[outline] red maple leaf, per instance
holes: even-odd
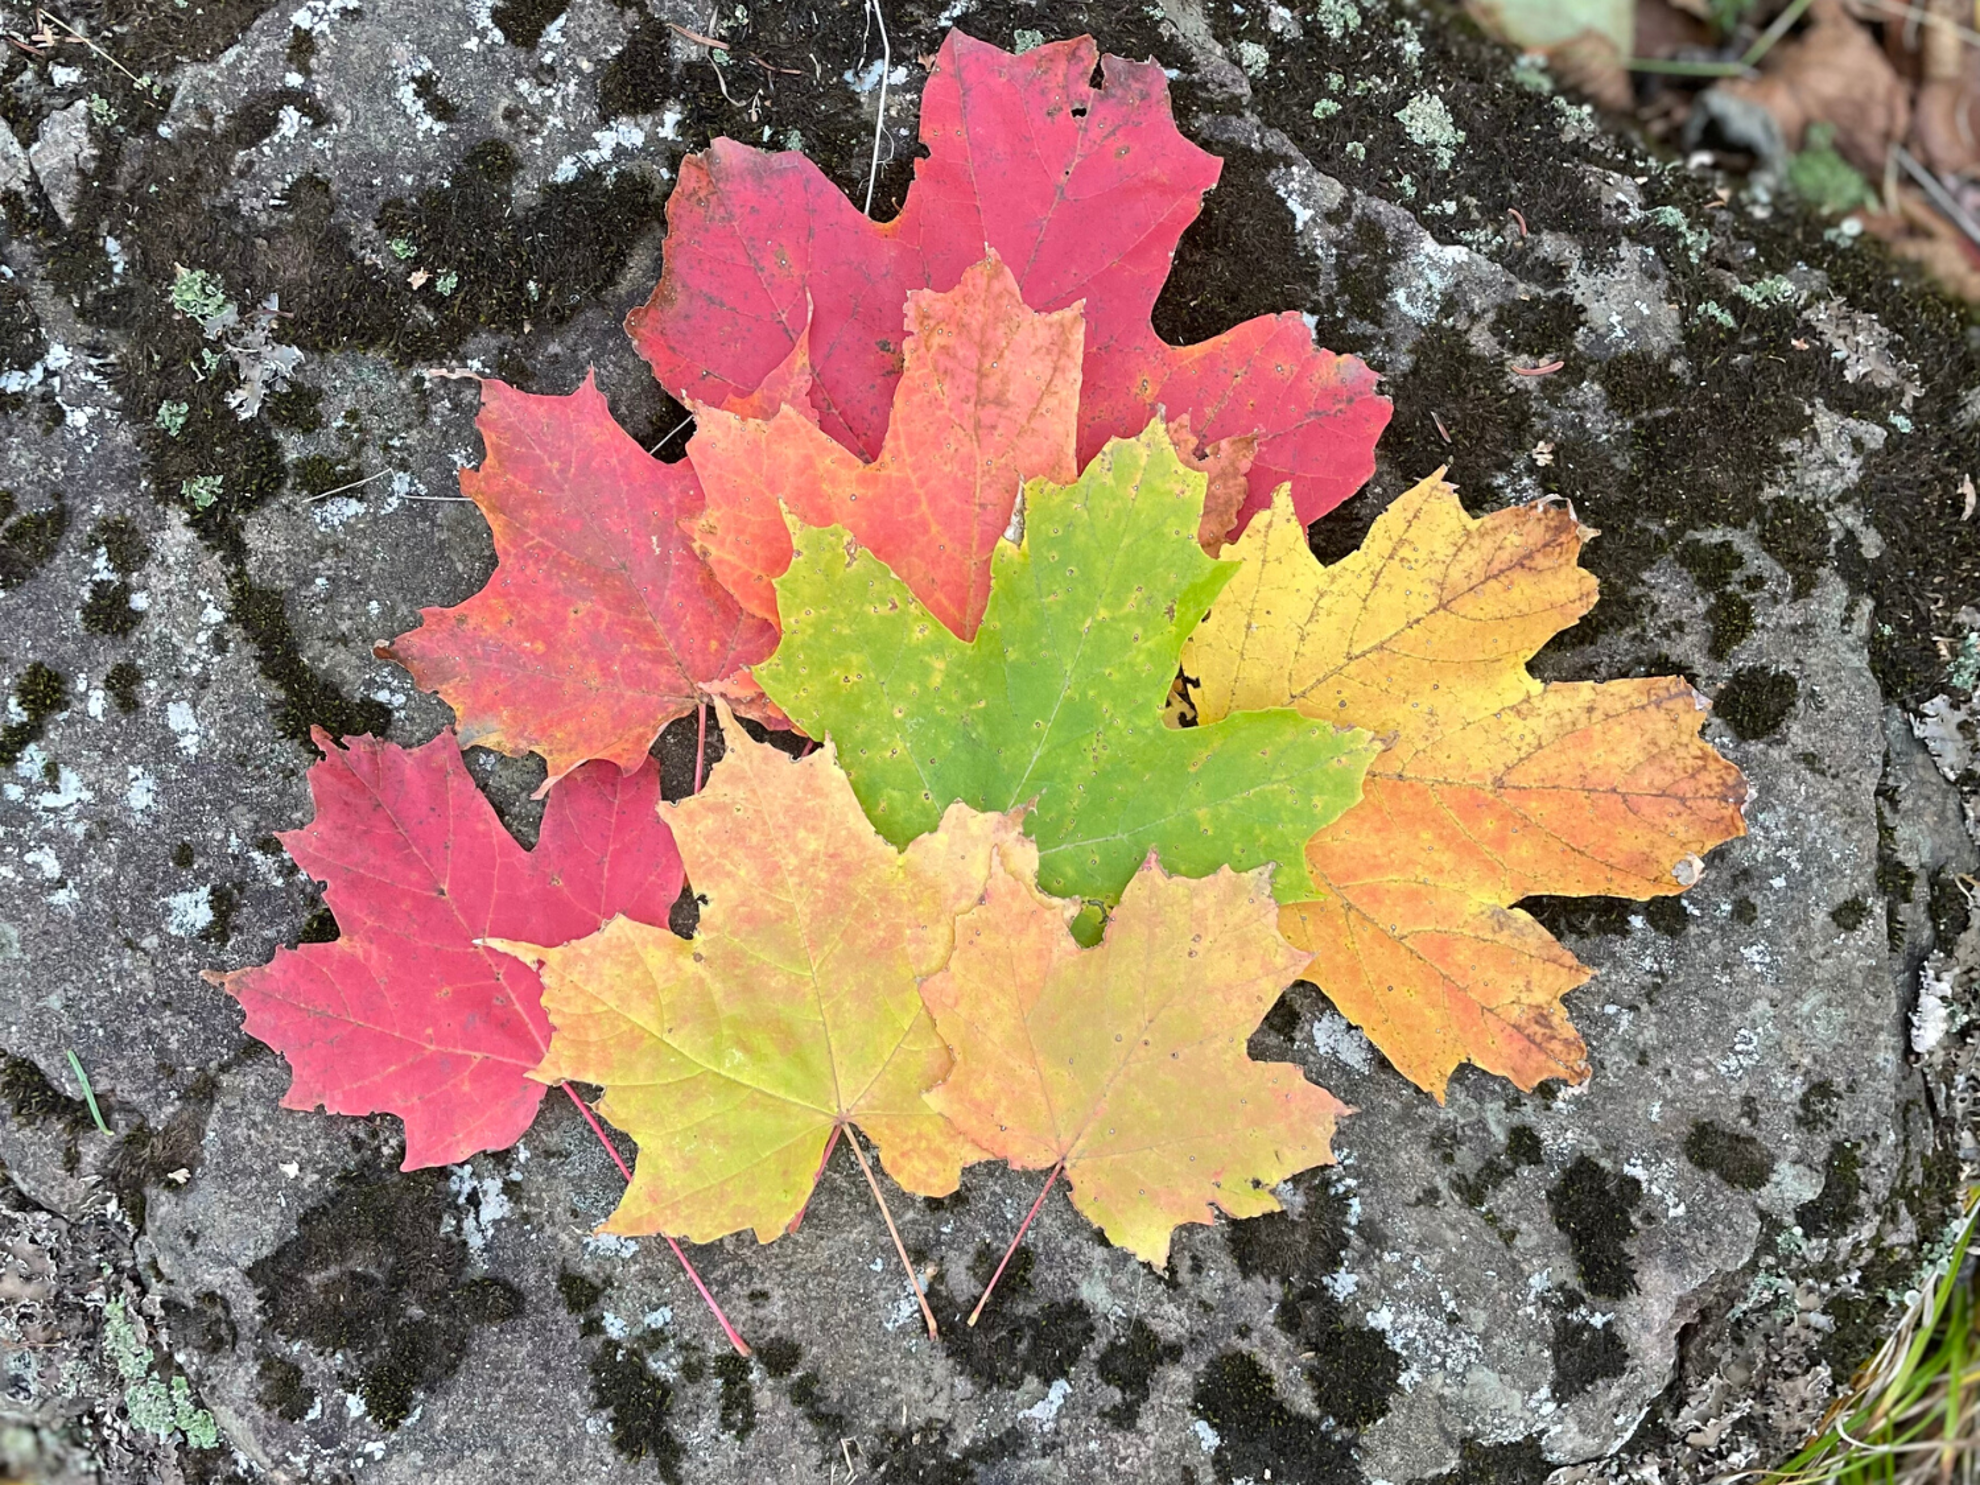
[[[479,470],[462,470],[461,485],[490,523],[499,564],[486,587],[456,607],[422,609],[422,625],[378,650],[408,667],[420,687],[440,693],[456,711],[460,741],[515,754],[537,751],[549,762],[547,786],[590,758],[607,758],[629,771],[640,767],[657,732],[713,691],[728,695],[744,714],[780,722],[776,710],[721,682],[775,648],[776,626],[739,608],[676,523],[700,514],[703,494],[690,466],[654,459],[616,423],[590,374],[570,396],[537,396],[485,379],[477,425],[487,451]]]
[[[537,849],[527,852],[510,836],[468,773],[451,732],[411,751],[367,737],[349,738],[342,750],[320,728],[312,735],[325,756],[309,773],[316,814],[309,825],[280,837],[294,861],[320,881],[343,934],[339,940],[278,951],[270,964],[212,978],[243,1004],[248,1032],[285,1055],[293,1072],[284,1107],[346,1114],[395,1113],[405,1122],[405,1169],[457,1162],[478,1151],[507,1148],[528,1128],[545,1088],[523,1076],[541,1060],[550,1038],[537,975],[517,960],[476,944],[489,936],[558,945],[591,933],[618,914],[664,926],[684,879],[673,837],[656,812],[659,773],[651,760],[630,774],[602,761],[573,772],[549,792]]]
[[[1204,343],[1175,349],[1159,340],[1149,320],[1178,242],[1222,165],[1175,129],[1161,66],[1106,58],[1103,87],[1090,84],[1098,48],[1086,37],[1014,55],[951,30],[923,91],[921,134],[927,149],[900,217],[883,225],[867,220],[808,158],[717,140],[706,155],[685,159],[667,210],[669,231],[662,279],[648,303],[628,316],[627,330],[665,388],[686,400],[714,405],[755,390],[808,328],[812,405],[821,429],[867,461],[880,457],[898,377],[908,290],[949,290],[990,246],[1015,270],[1026,304],[1046,312],[1084,300],[1087,331],[1077,455],[1083,465],[1110,437],[1138,434],[1159,405],[1173,418],[1186,413],[1204,446],[1258,433],[1240,520],[1269,503],[1271,489],[1290,480],[1300,518],[1309,521],[1349,497],[1372,472],[1374,444],[1390,413],[1365,364],[1315,348],[1300,314],[1258,317]]]

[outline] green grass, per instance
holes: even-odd
[[[1964,1224],[1948,1255],[1933,1267],[1894,1333],[1852,1380],[1849,1391],[1832,1406],[1816,1437],[1789,1461],[1763,1478],[1793,1485],[1972,1485],[1980,1476],[1980,1268],[1965,1265],[1980,1213],[1980,1191],[1968,1193]]]

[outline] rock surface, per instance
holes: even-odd
[[[1642,158],[1438,9],[1332,0],[1305,7],[967,4],[897,10],[875,214],[892,213],[910,178],[916,93],[947,23],[1003,45],[1090,28],[1105,49],[1166,63],[1184,130],[1228,159],[1156,315],[1175,342],[1290,306],[1387,375],[1397,412],[1372,486],[1312,532],[1324,557],[1349,549],[1389,496],[1443,462],[1474,509],[1560,495],[1594,524],[1603,603],[1541,658],[1550,679],[1684,671],[1717,705],[1707,733],[1754,781],[1750,826],[1681,902],[1532,904],[1599,973],[1569,1000],[1592,1048],[1589,1084],[1527,1096],[1468,1070],[1440,1107],[1400,1080],[1312,986],[1294,985],[1253,1041],[1354,1103],[1335,1168],[1290,1184],[1285,1215],[1181,1232],[1167,1274],[1109,1248],[1055,1199],[982,1326],[927,1340],[853,1167],[831,1169],[799,1234],[764,1250],[741,1238],[693,1254],[758,1351],[731,1357],[662,1243],[592,1238],[620,1180],[569,1104],[551,1100],[521,1145],[449,1171],[397,1173],[397,1124],[280,1111],[286,1073],[199,975],[335,929],[272,837],[307,817],[308,726],[424,741],[449,718],[370,646],[481,585],[493,551],[453,472],[476,458],[473,382],[421,373],[463,366],[566,392],[589,366],[634,435],[674,454],[680,417],[617,329],[658,275],[662,202],[680,158],[718,133],[805,149],[857,197],[871,152],[881,39],[857,5],[757,5],[698,15],[671,2],[210,0],[201,8],[93,6],[100,44],[7,55],[0,104],[10,134],[0,297],[0,656],[12,697],[0,736],[0,1157],[6,1161],[0,1461],[33,1479],[439,1482],[870,1477],[887,1480],[1514,1481],[1749,1467],[1795,1441],[1877,1336],[1950,1219],[1970,1075],[1972,690],[1980,670],[1980,535],[1959,485],[1980,463],[1979,360],[1958,319],[1849,236]],[[1033,1178],[980,1167],[948,1203],[898,1203],[949,1322],[1035,1194]],[[225,398],[254,373],[204,289],[245,317],[276,295],[272,340],[302,353],[253,409]],[[524,840],[542,764],[474,752],[470,764]],[[692,723],[660,744],[673,790],[691,773]],[[98,1133],[67,1055],[74,1051],[113,1132]],[[721,66],[690,35],[714,26],[732,46]]]

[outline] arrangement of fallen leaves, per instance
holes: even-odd
[[[1618,113],[1630,113],[1659,142],[1693,152],[1696,162],[1747,175],[1886,240],[1897,255],[1917,262],[1952,293],[1980,304],[1980,14],[1970,0],[1467,0],[1467,8],[1487,29],[1526,52],[1541,54],[1562,81]]]
[[[335,912],[342,936],[215,978],[293,1068],[286,1106],[402,1118],[408,1168],[460,1161],[519,1139],[550,1084],[602,1087],[596,1111],[639,1146],[611,1231],[705,1242],[749,1228],[766,1244],[795,1229],[827,1160],[846,1143],[886,1214],[868,1145],[896,1186],[939,1197],[982,1159],[1047,1172],[1110,1240],[1159,1267],[1178,1225],[1275,1211],[1274,1185],[1321,1162],[1344,1106],[1291,1065],[1252,1062],[1246,1040],[1291,980],[1314,980],[1407,1078],[1437,1097],[1466,1060],[1526,1088],[1589,1073],[1561,998],[1590,973],[1514,904],[1533,892],[1650,896],[1683,890],[1708,848],[1740,832],[1745,781],[1698,736],[1704,704],[1681,678],[1540,686],[1524,662],[1596,600],[1571,510],[1545,502],[1473,518],[1435,475],[1394,503],[1353,557],[1321,567],[1305,529],[1367,478],[1387,409],[1366,366],[1316,348],[1297,313],[1260,318],[1194,347],[1165,346],[1147,322],[1175,245],[1218,167],[1174,128],[1160,67],[1107,58],[1099,87],[1087,38],[1012,55],[952,32],[927,85],[917,181],[898,220],[870,223],[804,158],[722,141],[681,167],[660,285],[627,329],[698,422],[682,463],[659,463],[616,425],[591,380],[565,398],[483,383],[484,462],[461,481],[492,527],[499,562],[485,589],[385,648],[455,708],[458,729],[419,748],[317,734],[316,820],[284,841]],[[546,758],[546,815],[534,851],[508,836],[461,762],[468,743]],[[713,710],[727,750],[686,799],[663,803],[649,748],[670,720]],[[699,902],[692,938],[667,926],[684,881]]]

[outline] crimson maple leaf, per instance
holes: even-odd
[[[316,818],[281,838],[296,863],[320,881],[343,934],[337,941],[279,950],[270,964],[210,977],[244,1005],[247,1032],[284,1054],[293,1072],[284,1107],[345,1114],[394,1113],[406,1124],[405,1169],[459,1162],[477,1151],[507,1148],[529,1127],[545,1088],[523,1076],[540,1061],[550,1041],[538,977],[527,965],[474,942],[496,936],[556,945],[590,934],[618,914],[663,926],[684,879],[673,837],[656,812],[659,772],[650,760],[630,774],[601,761],[565,777],[549,794],[537,848],[528,852],[510,836],[468,773],[452,732],[410,751],[369,737],[348,738],[342,750],[319,728],[312,735],[325,756],[309,771]]]
[[[617,425],[591,375],[569,396],[537,396],[485,379],[477,425],[487,451],[479,470],[462,470],[461,485],[490,522],[499,563],[487,586],[457,607],[422,609],[422,625],[378,650],[407,667],[422,688],[440,693],[456,711],[460,740],[514,754],[536,751],[549,763],[546,787],[589,758],[608,758],[627,771],[639,768],[655,735],[707,694],[725,694],[744,714],[775,723],[782,717],[747,686],[722,683],[775,648],[776,626],[742,610],[697,553],[678,521],[698,517],[704,499],[691,467],[657,461]]]
[[[648,303],[628,316],[627,330],[665,388],[686,400],[715,405],[756,388],[808,329],[813,378],[809,394],[820,428],[869,462],[881,456],[900,365],[908,291],[952,289],[989,246],[1014,269],[1026,304],[1045,312],[1085,301],[1086,339],[1077,457],[1083,466],[1109,438],[1138,435],[1158,406],[1189,417],[1208,457],[1226,440],[1259,434],[1238,525],[1289,481],[1300,517],[1308,522],[1348,498],[1372,472],[1374,444],[1390,413],[1364,363],[1317,349],[1298,312],[1258,317],[1208,341],[1178,349],[1160,341],[1149,320],[1179,240],[1222,165],[1175,129],[1161,66],[1106,57],[1103,87],[1090,84],[1098,48],[1086,37],[1011,54],[951,30],[922,94],[921,137],[927,148],[899,218],[872,223],[801,153],[766,153],[726,139],[684,162],[667,210],[669,232],[662,279]]]

